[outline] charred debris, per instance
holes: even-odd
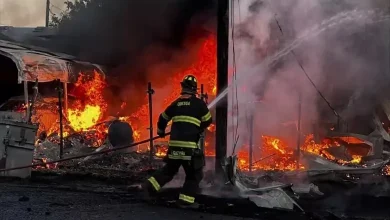
[[[140,140],[152,138],[153,129],[149,122],[155,120],[158,111],[149,107],[155,94],[151,86],[145,85],[145,96],[150,96],[148,105],[141,105],[140,110],[127,115],[122,111],[127,103],[123,103],[117,115],[105,115],[108,105],[102,94],[106,80],[103,68],[95,64],[83,62],[62,54],[44,51],[36,51],[11,42],[0,41],[0,63],[8,78],[0,81],[5,85],[10,84],[15,85],[10,93],[1,92],[11,97],[2,97],[0,109],[0,133],[3,140],[0,146],[0,176],[32,177],[32,179],[67,184],[79,183],[84,178],[91,182],[99,180],[114,186],[106,192],[128,193],[127,185],[136,185],[154,169],[163,165],[162,159],[167,149],[165,140],[154,140],[152,147],[148,142],[131,148],[110,152],[106,150],[132,144]],[[297,213],[314,212],[323,217],[361,216],[386,215],[381,204],[374,207],[372,203],[388,203],[390,194],[388,184],[390,172],[390,100],[383,99],[374,112],[364,120],[346,121],[342,120],[321,122],[313,125],[313,134],[301,135],[296,149],[286,148],[282,140],[270,136],[262,137],[262,146],[249,145],[241,147],[235,155],[226,157],[227,135],[227,100],[222,101],[214,112],[217,130],[212,127],[207,132],[204,145],[208,163],[214,166],[207,166],[200,196],[205,211],[216,209],[224,210],[228,209],[252,212],[253,208],[262,207],[261,212],[276,213],[275,216],[287,215],[294,209]],[[217,97],[227,85],[228,9],[227,1],[221,1],[219,12],[218,36],[210,36],[203,42],[207,51],[214,50],[211,56],[218,54],[218,59],[212,58],[205,60],[212,65],[191,67],[218,73],[216,83],[215,76],[199,76],[206,80],[211,79],[211,85],[205,85],[205,91],[210,99]],[[180,174],[161,199],[161,203],[168,204],[178,185],[182,180]],[[106,152],[60,163],[44,164],[48,162],[94,152]],[[43,165],[11,171],[4,170],[21,166],[29,166],[31,162]],[[260,158],[253,157],[260,150]],[[136,124],[141,119],[144,124]]]

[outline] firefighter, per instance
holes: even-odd
[[[180,167],[183,166],[186,176],[185,181],[177,202],[178,206],[186,208],[196,208],[200,206],[195,200],[195,195],[199,189],[199,184],[203,177],[203,168],[205,164],[204,152],[199,146],[199,141],[201,133],[212,123],[212,116],[205,102],[196,97],[197,91],[197,79],[192,75],[186,75],[181,83],[182,90],[180,97],[169,105],[164,112],[160,114],[157,125],[158,128],[157,133],[160,137],[165,137],[165,132],[168,122],[172,120],[171,131],[168,151],[166,157],[164,158],[165,166],[159,170],[142,185],[147,200],[156,195],[156,194],[166,183],[170,182],[177,173]]]

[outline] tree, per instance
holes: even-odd
[[[100,0],[75,0],[75,2],[74,3],[68,0],[63,3],[66,5],[67,10],[63,12],[61,12],[60,16],[55,15],[57,14],[52,14],[50,25],[50,26],[54,27],[58,27],[62,24],[71,21],[73,17],[77,15],[79,13],[83,13],[87,8],[96,7],[96,6],[101,7],[102,5],[102,1]]]

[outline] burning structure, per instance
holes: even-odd
[[[7,161],[16,159],[17,163],[11,162],[13,164],[29,163],[28,159],[25,161],[17,159],[18,154],[13,154],[6,149],[9,147],[14,147],[22,149],[31,145],[34,139],[32,133],[36,133],[35,125],[39,125],[38,133],[40,137],[47,136],[47,132],[54,132],[58,126],[58,112],[62,112],[62,105],[67,113],[67,118],[75,120],[73,114],[72,109],[75,104],[68,105],[68,96],[67,92],[68,84],[76,82],[76,86],[78,85],[76,81],[79,76],[78,72],[83,72],[82,77],[99,75],[104,78],[103,73],[99,66],[89,63],[78,62],[70,58],[60,54],[51,54],[44,50],[33,50],[28,47],[8,41],[0,41],[0,62],[4,73],[2,82],[3,84],[2,100],[0,115],[2,121],[6,126],[5,139],[9,139],[1,150],[5,164],[9,165]],[[20,131],[20,140],[16,142],[14,135]],[[60,116],[59,124],[63,124]],[[56,109],[59,102],[60,110]],[[6,158],[11,155],[15,158]],[[63,96],[63,88],[66,94]],[[58,90],[56,95],[56,86]],[[28,136],[26,133],[27,128]]]
[[[126,101],[121,102],[120,107],[116,109],[116,116],[109,112],[110,102],[105,93],[109,86],[98,67],[87,70],[82,70],[72,65],[72,71],[82,73],[77,77],[72,75],[73,84],[66,88],[64,118],[66,122],[64,126],[64,137],[82,132],[92,133],[96,140],[92,145],[96,148],[103,143],[107,132],[107,126],[103,123],[109,121],[108,117],[113,116],[130,123],[133,127],[135,140],[147,138],[148,134],[145,130],[148,126],[148,104],[139,105]],[[287,147],[296,145],[296,136],[292,130],[297,125],[296,120],[285,118],[278,123],[283,127],[268,126],[280,130],[289,130],[290,136],[284,139],[280,132],[262,132],[255,129],[253,136],[257,137],[253,144],[257,146],[254,150],[254,154],[269,158],[249,166],[249,142],[242,139],[249,140],[249,136],[244,134],[238,143],[237,152],[239,159],[238,165],[240,169],[247,170],[251,169],[283,170],[307,169],[307,167],[296,159],[296,147]],[[366,156],[379,155],[373,146],[375,141],[361,136],[340,135],[334,138],[325,134],[329,131],[335,133],[334,129],[342,131],[341,127],[337,127],[338,123],[329,123],[325,126],[310,126],[311,132],[307,132],[307,126],[305,121],[302,140],[299,149],[303,152],[317,155],[328,160],[344,165],[359,164]],[[159,94],[164,94],[165,98],[154,106],[156,110],[153,115],[154,122],[157,119],[159,112],[178,96],[180,88],[178,83],[185,74],[195,74],[204,85],[210,101],[216,96],[216,36],[210,32],[197,41],[198,46],[193,61],[185,68],[170,74],[169,80],[173,86],[156,88],[156,98],[160,100]],[[247,28],[256,23],[255,16],[264,16],[272,21],[272,16],[264,12],[264,8],[272,7],[261,1],[252,1],[244,11],[247,17],[236,24],[239,30],[233,34],[237,42],[231,42],[230,46],[239,43],[240,49],[245,46],[249,38],[251,42],[258,37],[263,42],[258,48],[269,52],[260,51],[256,56],[265,57],[270,53],[277,50],[279,44],[270,37],[276,35],[275,24],[264,24],[263,29],[271,34],[258,36]],[[50,136],[59,132],[56,114],[48,114],[47,109],[54,108],[46,106],[42,108],[36,107],[34,119],[40,121],[40,136]],[[240,88],[240,93],[252,97],[244,99],[246,103],[237,102],[233,99],[230,105],[248,106],[252,109],[256,106],[273,106],[274,104],[265,100],[256,101],[263,96],[252,96],[253,92],[252,85],[244,83],[246,88]],[[387,114],[382,110],[378,110],[374,121],[378,129],[370,130],[379,132],[388,140],[384,118]],[[211,156],[215,155],[212,136],[215,126],[211,126],[206,144],[206,155]],[[240,124],[248,124],[249,110],[245,110],[247,116],[243,117],[241,112],[238,116],[240,121],[245,122]],[[360,145],[359,153],[355,152],[350,145]],[[138,151],[146,151],[150,146],[139,146]],[[334,148],[344,148],[342,155],[336,155],[340,149],[334,151]],[[239,125],[234,125],[236,119],[230,118],[230,123],[233,127]],[[230,75],[234,76],[238,70],[231,69]],[[152,85],[157,84],[159,79],[151,79]],[[269,78],[261,83],[274,83]],[[160,148],[158,155],[163,155],[164,148]],[[298,103],[298,98],[288,102],[291,103]],[[303,101],[304,109],[307,103],[305,97]],[[241,52],[245,57],[249,50]],[[248,134],[248,130],[240,128],[244,133]],[[267,114],[266,110],[261,110],[262,114]],[[319,124],[310,120],[310,124]],[[257,79],[251,83],[258,84]],[[234,115],[238,113],[234,111],[230,113]],[[267,72],[274,72],[273,68]],[[383,147],[375,145],[382,150]],[[272,123],[267,121],[263,124]],[[131,110],[127,107],[131,105]],[[255,134],[260,132],[260,136]],[[164,144],[159,142],[159,146]]]
[[[292,183],[296,186],[305,185],[305,190],[293,187],[293,191],[298,194],[313,192],[319,196],[324,194],[317,189],[313,189],[310,183],[317,182],[319,176],[328,181],[333,181],[332,173],[338,176],[335,181],[361,181],[365,176],[388,175],[388,147],[386,143],[387,132],[384,132],[388,117],[383,111],[387,96],[382,93],[388,88],[379,82],[371,85],[365,81],[369,74],[373,81],[387,80],[389,69],[389,43],[388,39],[389,4],[383,1],[375,1],[365,4],[347,1],[342,1],[341,5],[316,1],[294,1],[291,5],[280,1],[253,1],[242,3],[233,1],[230,5],[230,63],[232,67],[232,78],[227,92],[231,113],[228,122],[229,145],[228,153],[234,155],[228,161],[228,174],[246,197],[253,198],[248,192],[262,192],[254,196],[259,199],[256,203],[269,207],[288,207],[287,203],[282,203],[289,196],[280,196],[277,203],[273,203],[266,199],[277,194],[276,189],[280,190]],[[374,32],[385,39],[376,41],[382,49],[372,48],[374,40],[369,35]],[[380,53],[381,61],[372,61],[370,55],[362,53],[363,47],[370,53]],[[252,172],[259,170],[289,171],[278,176],[269,172]],[[357,68],[356,60],[363,61],[362,68]],[[375,7],[382,4],[386,5],[384,11]],[[251,174],[242,171],[246,169],[251,170]],[[354,83],[345,83],[354,78]],[[347,24],[348,28],[342,30]]]
[[[364,84],[367,79],[361,72],[369,71],[378,75],[380,80],[385,81],[384,75],[389,72],[388,53],[367,47],[368,52],[376,53],[383,52],[383,62],[376,63],[362,54],[361,50],[352,50],[357,44],[368,45],[367,42],[375,42],[382,46],[384,42],[375,40],[377,36],[386,35],[377,26],[389,21],[389,15],[385,12],[377,11],[367,4],[363,6],[344,1],[345,7],[324,6],[317,1],[310,1],[312,11],[309,15],[321,14],[320,18],[313,19],[313,28],[307,29],[311,24],[302,25],[304,4],[296,2],[286,5],[280,1],[247,1],[243,3],[234,0],[231,6],[230,49],[229,55],[231,67],[229,71],[230,85],[227,89],[229,107],[228,128],[228,152],[231,157],[227,166],[231,179],[244,192],[268,192],[272,189],[282,189],[290,187],[290,183],[305,187],[296,187],[294,191],[302,194],[312,191],[312,178],[319,174],[339,172],[348,175],[389,175],[388,161],[389,123],[388,97],[381,95],[387,84],[380,84],[379,89],[371,93],[373,86]],[[146,93],[135,92],[139,98],[121,100],[113,109],[113,95],[106,93],[111,83],[110,76],[106,78],[96,71],[76,71],[83,73],[74,79],[74,84],[67,89],[68,103],[63,112],[64,122],[64,137],[69,139],[81,133],[94,149],[104,145],[111,116],[132,125],[134,140],[149,139],[149,114]],[[156,121],[160,112],[179,95],[181,78],[187,74],[194,74],[204,86],[210,102],[224,94],[216,89],[217,56],[217,38],[214,33],[202,32],[196,43],[191,61],[180,67],[159,63],[148,69],[148,79],[155,89],[152,120]],[[56,116],[49,116],[46,106],[35,111],[42,136],[54,137],[59,130]],[[144,152],[154,148],[156,157],[163,157],[166,152],[166,141],[162,140],[151,146],[147,144],[137,146],[136,152]],[[206,156],[212,157],[216,155],[214,143],[216,126],[212,125],[206,135],[205,150]],[[281,17],[275,17],[275,11],[283,12],[294,6],[298,8]],[[163,81],[156,73],[162,70],[169,72]],[[292,208],[288,205],[268,204],[267,207]],[[338,44],[330,51],[324,42]],[[303,172],[308,175],[298,181],[291,176],[301,176]],[[350,29],[340,34],[340,28],[348,25]],[[352,64],[357,60],[365,62],[357,67]],[[346,10],[357,6],[370,9]],[[351,81],[351,77],[357,81],[350,86],[345,85]],[[274,178],[275,173],[283,173],[282,178]],[[129,93],[135,90],[122,89]],[[114,72],[124,70],[118,67]],[[371,36],[371,31],[379,33]],[[347,41],[352,45],[344,45]],[[147,61],[154,58],[146,57]]]
[[[330,3],[324,5],[311,1],[311,12],[305,13],[322,24],[307,29],[308,24],[303,26],[299,24],[303,19],[300,13],[302,3],[295,2],[296,9],[282,16],[275,16],[273,11],[283,11],[290,7],[279,2],[253,1],[249,4],[243,5],[237,2],[232,3],[231,22],[235,23],[236,29],[231,28],[230,57],[234,79],[229,92],[230,107],[233,111],[228,123],[234,138],[229,140],[230,146],[237,144],[237,149],[251,143],[255,153],[259,155],[257,159],[266,158],[253,167],[282,170],[313,169],[301,157],[308,154],[315,155],[343,166],[359,166],[372,159],[388,159],[383,150],[387,148],[383,141],[387,135],[383,127],[388,119],[381,109],[387,99],[380,90],[387,87],[372,88],[370,95],[366,92],[369,86],[363,82],[366,76],[365,71],[355,69],[352,56],[364,60],[372,73],[384,80],[389,70],[388,40],[378,43],[385,46],[379,51],[383,56],[383,62],[372,61],[362,54],[361,49],[347,50],[345,43],[347,38],[352,45],[347,48],[358,48],[356,43],[364,41],[363,45],[372,50],[369,42],[373,42],[367,35],[371,30],[386,38],[388,31],[380,31],[380,27],[386,27],[389,18],[388,11],[374,11],[375,4],[385,3],[379,1],[361,5],[347,1],[341,9]],[[337,83],[349,77],[355,78],[358,82],[347,87]],[[327,49],[324,45],[331,42],[338,44],[337,53]],[[323,56],[306,56],[314,51],[322,52]],[[341,72],[337,66],[333,66],[337,63],[349,67]],[[333,75],[326,72],[337,72],[337,82],[333,81]],[[338,28],[350,23],[349,29],[344,31]],[[261,33],[254,31],[253,26],[260,27]],[[253,135],[249,135],[248,127],[253,127]],[[247,160],[239,159],[238,164],[247,162]],[[355,8],[355,11],[345,11],[346,8]],[[249,49],[249,45],[256,45],[255,49]],[[356,111],[353,110],[353,106],[358,106]],[[337,55],[337,61],[331,57]],[[262,60],[259,65],[258,59]]]
[[[98,147],[103,143],[106,137],[108,127],[101,122],[107,122],[107,108],[108,102],[104,99],[103,94],[106,84],[103,77],[95,71],[90,77],[89,80],[85,80],[85,75],[80,75],[73,87],[68,89],[69,103],[64,114],[64,137],[73,136],[81,132],[85,132],[89,134],[91,142],[91,146]],[[180,92],[180,81],[186,74],[195,72],[197,77],[203,82],[209,82],[205,85],[205,89],[211,99],[215,97],[216,47],[216,40],[214,36],[210,36],[204,40],[203,46],[199,49],[198,60],[187,70],[176,74],[172,81],[173,86],[171,95],[166,98],[161,106],[155,106],[155,108],[162,109],[164,108],[177,97]],[[261,136],[262,146],[259,150],[259,155],[275,154],[269,159],[273,162],[259,162],[253,165],[252,169],[275,170],[292,170],[296,169],[296,161],[293,150],[289,147],[287,143],[279,137],[273,136]],[[338,139],[324,139],[315,144],[314,135],[308,135],[300,148],[304,152],[313,153],[332,161],[337,161],[341,164],[358,164],[362,156],[352,155],[350,159],[337,159],[326,151],[330,148],[340,146],[337,141],[356,142],[357,138],[342,137]],[[55,102],[51,102],[54,106],[43,105],[35,108],[34,120],[40,124],[39,134],[45,133],[49,137],[59,133],[58,118]],[[137,111],[127,114],[121,113],[120,119],[131,124],[134,130],[134,136],[135,140],[139,140],[148,138],[148,134],[147,130],[149,118],[148,105],[144,103]],[[249,161],[248,146],[244,146],[238,148],[239,166],[240,169],[249,170]],[[211,126],[206,143],[206,156],[215,156],[213,142],[213,130],[215,126]],[[159,147],[157,153],[158,156],[163,156],[166,149],[165,142],[158,142]],[[144,145],[137,148],[139,152],[148,150],[150,146]],[[153,116],[155,122],[159,114],[156,110]],[[52,109],[51,114],[47,113],[48,109]],[[128,104],[123,102],[122,107]],[[305,167],[302,163],[299,168]],[[72,101],[72,97],[77,98]],[[361,141],[357,143],[365,143]]]

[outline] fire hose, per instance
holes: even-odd
[[[152,140],[155,140],[161,138],[160,136],[156,136],[150,139],[147,139],[124,146],[109,149],[97,152],[75,156],[57,160],[33,164],[24,166],[16,167],[4,169],[0,169],[0,172],[3,172],[15,170],[29,168],[40,166],[44,166],[49,164],[53,164],[67,161],[77,159],[83,158],[85,157],[98,155],[112,152],[128,148],[133,147],[137,145],[147,143]],[[170,135],[170,131],[164,135],[168,136]]]

